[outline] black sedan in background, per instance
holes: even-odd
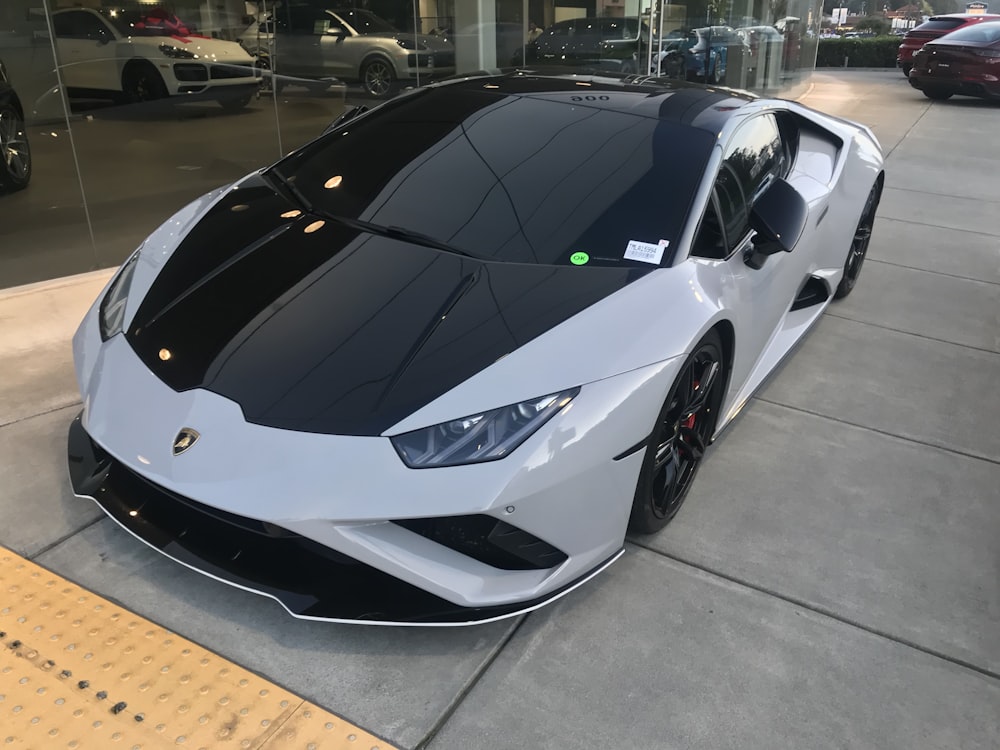
[[[31,172],[30,150],[26,134],[23,108],[9,81],[7,70],[0,60],[0,190],[12,191],[21,189],[27,186],[30,180]]]

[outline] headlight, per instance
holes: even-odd
[[[416,44],[415,40],[407,39],[397,39],[396,42],[398,45],[404,49],[410,50],[423,49]]]
[[[99,313],[99,324],[102,341],[106,341],[122,331],[125,311],[130,286],[139,253],[138,249],[121,267],[100,304]]]
[[[485,462],[504,458],[572,400],[581,391],[578,387],[531,400],[454,420],[393,437],[391,442],[406,465],[412,468],[428,468]]]
[[[160,52],[166,56],[173,59],[196,59],[197,55],[186,50],[167,44],[161,44],[159,47]]]

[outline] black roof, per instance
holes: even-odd
[[[488,89],[499,94],[520,95],[624,112],[678,123],[717,133],[734,113],[759,97],[750,92],[656,77],[620,76],[589,72],[571,73],[533,68],[495,75],[487,74],[469,76],[444,82],[437,85],[474,90]]]

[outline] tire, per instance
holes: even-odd
[[[869,194],[852,241],[845,263],[843,276],[834,294],[834,299],[841,299],[850,294],[857,282],[867,253],[875,218],[881,195],[883,184],[881,178],[872,188]]]
[[[30,148],[23,119],[17,109],[11,104],[0,105],[0,186],[6,190],[13,191],[25,188],[30,180],[32,166]]]
[[[123,87],[127,100],[133,103],[147,102],[165,98],[169,95],[161,75],[149,63],[133,63],[126,68],[123,75]]]
[[[383,98],[388,96],[394,87],[395,75],[392,64],[383,58],[377,57],[365,62],[361,68],[360,75],[362,86],[369,95],[378,98]]]
[[[953,93],[950,91],[931,87],[923,90],[924,96],[930,99],[940,101],[946,100],[952,97]]]
[[[726,378],[722,343],[719,334],[713,329],[700,341],[685,361],[658,415],[647,445],[638,480],[629,522],[629,531],[646,534],[655,533],[668,524],[681,507],[702,461],[708,443],[714,432]]]
[[[900,64],[900,68],[904,76],[904,77],[908,77],[911,69],[912,69],[912,64],[906,63]]]

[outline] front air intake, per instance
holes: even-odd
[[[567,559],[567,555],[555,547],[525,531],[501,520],[485,515],[463,516],[396,520],[395,523],[417,534],[493,567],[506,570],[548,569],[559,565]]]

